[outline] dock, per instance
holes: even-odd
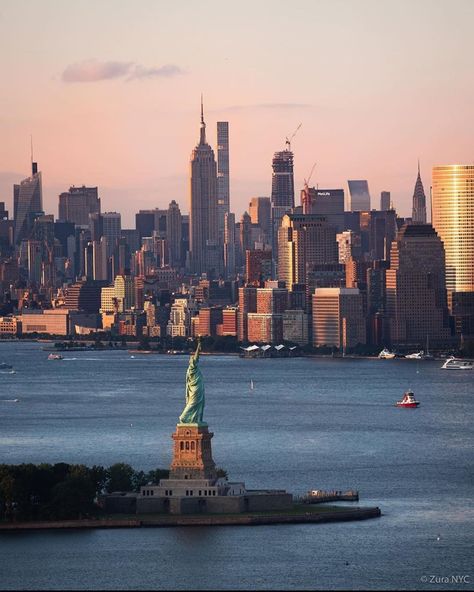
[[[342,501],[356,502],[359,501],[359,492],[356,490],[346,490],[348,491],[332,490],[328,491],[322,490],[313,490],[300,498],[300,503],[313,504],[323,503],[327,502]]]

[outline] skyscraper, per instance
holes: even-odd
[[[293,152],[288,149],[284,151],[274,153],[272,164],[272,192],[271,196],[272,214],[272,240],[273,256],[276,264],[278,259],[278,232],[283,216],[294,208],[294,185],[293,162]]]
[[[399,232],[392,244],[390,262],[390,267],[386,272],[386,290],[387,314],[389,318],[391,340],[392,344],[410,344],[423,347],[428,337],[431,343],[436,342],[441,345],[450,335],[448,318],[445,277],[445,254],[443,243],[433,227],[429,224],[405,224]]]
[[[278,232],[278,279],[285,282],[287,287],[290,291],[294,284],[306,284],[306,270],[314,264],[333,263],[338,263],[338,246],[336,240],[336,229],[328,223],[325,217],[312,214],[285,214]]]
[[[169,205],[167,213],[167,236],[169,248],[169,253],[170,265],[173,267],[179,267],[181,262],[181,252],[182,230],[182,217],[179,206],[175,200],[172,200]]]
[[[426,213],[426,199],[424,191],[423,185],[420,174],[420,167],[418,161],[418,173],[415,185],[413,196],[412,217],[412,222],[417,223],[425,224],[427,220]]]
[[[380,210],[382,211],[386,211],[390,209],[391,209],[391,195],[389,191],[383,191],[381,192],[380,203]]]
[[[232,278],[235,274],[235,213],[226,213],[224,219],[224,269],[226,278]]]
[[[230,212],[230,187],[229,164],[229,122],[217,122],[217,204],[218,226],[218,238],[221,245],[224,241],[224,220],[225,214]]]
[[[349,192],[349,211],[370,211],[370,195],[368,186],[368,182],[365,180],[348,180]]]
[[[89,225],[89,214],[96,213],[100,213],[100,200],[98,196],[98,187],[87,187],[83,185],[82,187],[71,186],[68,192],[61,193],[59,196],[58,215],[59,220],[73,223],[80,226],[85,226]]]
[[[446,255],[446,282],[449,298],[453,292],[474,292],[474,165],[447,165],[433,167],[432,188],[432,223],[444,244]]]
[[[121,214],[117,212],[105,212],[102,216],[102,229],[103,235],[107,240],[107,245],[106,250],[108,259],[112,254],[121,236]]]
[[[271,201],[269,197],[252,197],[249,204],[249,214],[251,218],[251,223],[260,227],[268,243],[271,239]]]
[[[206,127],[203,114],[203,105],[201,99],[201,118],[200,139],[199,144],[192,150],[190,165],[190,255],[191,271],[199,275],[211,271],[215,264],[216,247],[218,240],[217,200],[217,168],[213,150],[206,140]]]
[[[28,238],[32,228],[35,217],[42,211],[42,183],[41,172],[38,172],[37,162],[32,162],[32,175],[24,180],[18,185],[14,185],[14,210],[15,232],[15,240],[16,244],[20,244],[22,240]]]

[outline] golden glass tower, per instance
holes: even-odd
[[[446,284],[450,301],[453,292],[474,292],[474,165],[444,165],[433,167],[432,184],[432,223],[438,234],[443,241],[446,255]]]

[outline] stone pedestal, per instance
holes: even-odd
[[[175,431],[172,436],[174,441],[173,458],[170,468],[170,480],[194,479],[217,480],[216,468],[212,457],[211,440],[214,434],[208,430],[207,424],[201,424],[178,424]]]

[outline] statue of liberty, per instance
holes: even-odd
[[[186,375],[186,404],[184,409],[179,418],[180,424],[197,424],[206,425],[203,421],[203,415],[205,400],[205,394],[204,383],[201,371],[198,365],[201,348],[201,340],[199,336],[197,347],[195,353],[190,357],[189,364]]]

